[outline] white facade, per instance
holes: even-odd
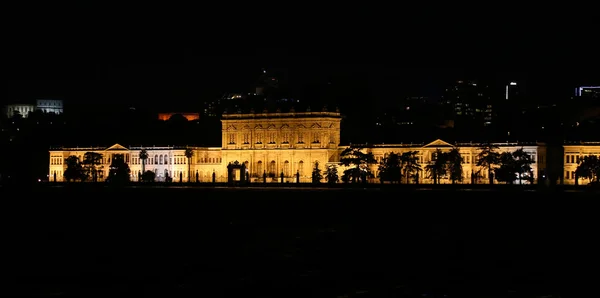
[[[7,117],[9,118],[13,117],[15,113],[19,113],[22,117],[27,118],[30,112],[34,112],[35,111],[35,107],[34,105],[24,104],[10,104],[12,105],[7,105],[5,109]]]
[[[38,99],[36,102],[36,109],[46,113],[62,114],[63,112],[63,101],[61,100],[45,99]]]
[[[185,153],[186,147],[126,147],[116,144],[107,148],[62,148],[50,151],[49,181],[64,181],[63,174],[66,169],[65,159],[75,154],[81,161],[87,151],[102,154],[103,158],[100,180],[107,176],[111,158],[115,154],[123,154],[130,167],[132,181],[136,181],[142,172],[142,162],[139,157],[141,150],[146,150],[148,154],[144,169],[155,172],[157,181],[164,181],[168,174],[174,181],[211,182],[214,173],[217,182],[227,182],[227,165],[237,163],[244,164],[251,182],[263,181],[263,174],[268,176],[267,181],[280,182],[280,174],[284,172],[284,182],[295,182],[299,173],[301,182],[311,182],[311,174],[316,162],[320,164],[320,169],[324,172],[327,166],[333,164],[340,165],[340,153],[348,147],[339,145],[341,117],[339,113],[321,112],[309,112],[305,113],[281,113],[231,114],[222,116],[222,147],[189,147],[194,152],[189,165]],[[432,156],[437,150],[448,151],[457,147],[463,158],[463,183],[472,183],[489,184],[488,171],[476,166],[481,144],[465,143],[451,144],[439,139],[427,144],[387,144],[365,146],[362,150],[372,153],[379,164],[387,154],[394,152],[399,154],[416,150],[419,164],[422,170],[432,162]],[[547,178],[547,147],[542,143],[496,143],[498,153],[511,152],[522,149],[532,157],[531,167],[534,183],[539,183]],[[425,184],[433,183],[422,171],[417,182]],[[378,174],[378,164],[374,164],[369,167],[375,178]],[[446,178],[441,178],[439,184],[452,183]],[[345,169],[341,165],[338,171],[340,177]]]
[[[167,147],[133,147],[127,148],[118,144],[105,148],[63,148],[56,150],[50,150],[50,164],[49,181],[54,182],[60,182],[64,181],[64,172],[66,169],[65,159],[71,156],[77,156],[81,162],[83,160],[85,153],[90,152],[98,153],[103,156],[98,177],[98,181],[103,181],[108,175],[110,163],[114,154],[122,154],[130,168],[130,179],[133,181],[138,181],[138,176],[142,174],[142,170],[149,171],[153,171],[156,175],[156,181],[165,181],[167,175],[175,181],[188,181],[188,160],[185,156],[185,148]],[[196,173],[198,171],[199,181],[207,182],[212,181],[212,173],[215,172],[218,181],[226,181],[226,173],[221,165],[220,148],[192,148],[194,155],[189,169],[191,172],[191,181],[196,181]],[[142,149],[146,150],[148,157],[142,166],[142,161],[139,157]]]
[[[257,153],[242,149],[232,152],[216,147],[211,148],[203,147],[190,147],[193,151],[192,162],[189,166],[191,182],[195,182],[197,172],[199,182],[211,182],[213,171],[217,182],[227,182],[227,163],[236,161],[243,162],[248,158],[251,162],[246,163],[250,174],[258,174],[251,177],[251,181],[263,181],[260,173],[273,171],[277,173],[275,178],[269,178],[268,181],[280,181],[279,176],[280,171],[285,172],[284,182],[295,182],[295,172],[301,173],[301,182],[311,182],[311,172],[314,165],[311,160],[321,160],[320,169],[324,172],[328,164],[339,164],[339,155],[347,146],[339,146],[334,155],[327,154],[320,156],[323,149],[295,149],[261,150]],[[100,166],[101,172],[98,177],[101,182],[107,177],[111,158],[115,154],[122,154],[130,167],[132,181],[138,181],[138,177],[142,172],[142,162],[139,157],[141,150],[145,149],[148,154],[144,169],[155,172],[157,181],[164,181],[168,174],[175,182],[188,180],[188,160],[185,156],[185,148],[167,147],[125,147],[117,144],[107,148],[63,148],[56,150],[50,150],[50,168],[49,181],[64,182],[63,174],[66,169],[65,159],[73,155],[82,160],[86,152],[93,152],[102,154],[103,158]],[[441,140],[437,140],[428,144],[409,144],[373,145],[362,150],[372,153],[378,162],[382,161],[385,156],[392,152],[400,154],[410,151],[417,151],[418,162],[422,169],[432,162],[432,155],[437,149],[448,151],[455,146]],[[531,145],[524,145],[512,143],[498,143],[499,152],[513,152],[518,149],[523,149],[531,155],[533,162],[531,166],[534,180],[537,184],[539,178],[545,179],[546,163],[546,148],[543,144]],[[488,184],[487,170],[476,166],[480,146],[476,144],[458,144],[457,147],[464,159],[463,170],[464,184],[471,184],[471,173],[479,173],[475,183],[482,184]],[[432,179],[427,178],[425,174],[421,174],[419,180],[420,184],[429,184],[433,183]],[[376,178],[378,174],[378,164],[372,164],[370,169]],[[441,178],[439,184],[451,184],[449,179]],[[222,158],[223,151],[228,151],[227,161]],[[341,177],[345,168],[341,165],[338,171]],[[267,160],[273,159],[273,163],[263,163],[262,159]],[[377,178],[371,181],[376,182]],[[273,169],[268,168],[273,165]]]
[[[25,118],[27,118],[30,112],[33,112],[37,110],[41,111],[45,113],[62,114],[64,111],[63,104],[63,100],[43,99],[37,100],[35,105],[29,104],[11,104],[6,106],[5,109],[6,116],[9,118],[13,117],[16,111]]]
[[[423,171],[432,161],[432,155],[439,149],[443,151],[449,151],[453,148],[458,148],[460,153],[464,160],[463,166],[463,184],[471,184],[471,173],[480,173],[474,179],[476,184],[489,184],[488,171],[477,166],[477,158],[480,152],[480,144],[474,143],[459,143],[454,145],[439,139],[428,144],[396,144],[372,145],[362,150],[373,154],[378,163],[370,166],[371,171],[376,178],[378,175],[378,164],[384,159],[386,155],[393,152],[399,154],[411,151],[417,151],[418,163]],[[540,178],[545,179],[546,173],[547,152],[545,144],[494,143],[493,145],[498,146],[497,153],[508,152],[513,152],[521,148],[531,156],[533,162],[531,165],[535,183]],[[426,173],[421,173],[419,179],[419,183],[424,184],[431,184],[434,180],[427,178]],[[441,184],[450,184],[451,180],[442,178],[439,182]],[[342,173],[345,168],[341,167],[338,172]]]
[[[563,184],[568,185],[575,185],[575,172],[578,166],[580,161],[584,156],[591,155],[600,156],[600,142],[583,142],[578,144],[568,145],[564,145],[563,164]],[[579,184],[585,184],[589,183],[589,179],[580,179]]]

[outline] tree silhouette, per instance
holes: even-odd
[[[142,174],[142,181],[145,182],[154,182],[155,180],[156,174],[152,171],[147,171]]]
[[[463,182],[463,169],[462,164],[464,160],[458,148],[453,148],[448,152],[446,153],[447,165],[448,170],[451,182],[454,184],[457,182]]]
[[[448,170],[447,163],[447,153],[442,152],[439,148],[433,155],[433,159],[430,164],[425,167],[430,179],[433,179],[434,184],[438,184],[440,179],[441,178],[447,175]]]
[[[145,170],[146,159],[147,160],[149,156],[147,151],[146,149],[142,149],[140,152],[139,157],[142,162],[142,173],[143,173],[147,172]]]
[[[130,170],[129,166],[125,161],[123,154],[115,154],[112,159],[109,170],[109,174],[107,180],[108,182],[118,184],[124,184],[130,181]]]
[[[323,177],[321,173],[321,169],[319,169],[319,163],[315,161],[315,165],[312,172],[312,183],[314,184],[318,184],[322,181],[321,180]]]
[[[531,166],[533,160],[530,154],[526,152],[523,148],[515,150],[512,154],[514,161],[514,165],[516,173],[518,176],[519,184],[522,184],[522,180],[525,174],[530,173],[532,169]],[[533,183],[533,176],[528,176],[531,183]]]
[[[600,159],[595,155],[587,155],[580,159],[579,164],[576,170],[576,180],[580,178],[589,179],[591,183],[597,183],[600,179]]]
[[[341,163],[345,166],[351,168],[344,171],[344,176],[347,176],[342,178],[343,181],[352,180],[353,183],[356,183],[359,179],[363,179],[363,182],[366,182],[366,176],[370,174],[369,165],[376,163],[376,160],[371,152],[364,153],[360,147],[349,147],[342,151],[340,158]]]
[[[85,180],[85,176],[83,170],[83,168],[79,159],[77,156],[72,155],[65,159],[65,163],[67,167],[64,173],[64,176],[68,183],[74,180]]]
[[[329,165],[325,173],[325,177],[329,184],[334,184],[338,182],[339,181],[339,177],[337,167],[337,165],[333,164],[334,165]]]
[[[401,167],[405,177],[406,177],[406,183],[409,184],[409,178],[417,175],[422,169],[418,162],[418,151],[411,151],[402,153],[400,157]]]
[[[496,178],[498,181],[505,182],[509,184],[513,184],[517,177],[517,165],[512,153],[508,152],[503,152],[498,155],[497,163],[500,165],[495,170]]]
[[[532,157],[525,151],[521,148],[516,150],[513,152],[504,152],[499,154],[496,162],[498,166],[495,170],[496,178],[498,180],[512,185],[517,178],[520,184],[522,184],[522,180],[526,174],[531,172],[531,165],[533,161]],[[526,177],[532,182],[533,177]]]
[[[402,174],[401,171],[401,161],[400,157],[397,153],[391,152],[384,157],[379,166],[379,175],[381,181],[396,182],[400,182]]]
[[[184,153],[186,158],[187,158],[188,172],[188,182],[191,182],[191,160],[193,156],[194,153],[192,149],[191,148],[187,148]]]
[[[488,142],[489,143],[484,143],[480,145],[480,152],[478,155],[477,166],[480,167],[486,168],[488,172],[489,183],[490,185],[494,184],[494,180],[492,172],[494,167],[498,164],[499,159],[499,155],[497,151],[498,150],[498,146],[492,144]]]
[[[102,158],[103,158],[102,154],[94,152],[87,152],[84,154],[83,161],[84,171],[87,176],[91,176],[93,182],[97,182],[98,174],[98,170],[102,169],[101,164],[102,166]]]

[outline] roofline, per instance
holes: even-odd
[[[241,113],[223,114],[221,120],[228,120],[245,119],[282,118],[313,118],[318,117],[337,118],[341,118],[341,113],[337,112],[287,112],[285,113]]]
[[[150,151],[155,150],[182,150],[190,148],[191,149],[217,150],[221,150],[221,147],[209,147],[187,146],[134,146],[130,147],[124,146],[128,150],[140,150],[145,149]],[[108,150],[111,146],[107,147],[50,147],[49,151],[104,151]]]
[[[399,144],[359,144],[341,145],[344,147],[351,147],[374,148],[424,148],[431,143],[401,143]],[[538,142],[504,142],[502,143],[490,143],[493,145],[501,147],[511,147],[509,146],[518,147],[533,147],[546,146],[546,143]],[[457,143],[453,144],[449,143],[450,145],[458,147],[480,147],[483,145],[480,143]],[[433,145],[429,148],[444,147],[442,146],[435,146]],[[597,143],[600,145],[600,142]]]

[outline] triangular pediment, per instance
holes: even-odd
[[[454,147],[453,145],[440,139],[438,139],[434,141],[422,147]]]
[[[315,124],[312,124],[310,128],[321,128],[321,126],[317,123],[313,123]]]
[[[275,129],[276,128],[274,124],[271,124],[267,126],[267,129]]]
[[[281,129],[289,128],[289,125],[285,124],[284,123],[281,127]]]
[[[107,148],[107,149],[104,150],[107,151],[129,150],[129,149],[119,144],[116,144],[112,146]]]
[[[298,124],[297,128],[305,128],[307,127],[302,124]]]
[[[244,125],[243,129],[250,129],[250,126],[248,125]]]
[[[254,129],[262,129],[263,127],[263,126],[259,124],[255,126]]]
[[[231,125],[227,127],[227,130],[236,130],[237,128],[233,125]]]
[[[332,123],[327,127],[329,128],[333,128],[336,126]]]

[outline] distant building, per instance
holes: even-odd
[[[505,100],[513,100],[511,101],[519,100],[520,94],[521,96],[520,88],[517,82],[511,81],[505,87]]]
[[[468,125],[476,124],[491,125],[492,123],[494,112],[492,104],[492,96],[490,88],[487,84],[481,84],[475,81],[460,81],[446,89],[442,98],[442,104],[452,110],[454,115],[454,119],[457,125]]]
[[[30,115],[28,114],[35,111],[35,105],[27,104],[10,104],[12,105],[7,105],[5,108],[6,115],[9,119],[17,114],[21,115],[24,118],[26,118]]]
[[[8,118],[13,117],[17,113],[26,118],[28,117],[29,113],[33,112],[37,110],[44,113],[55,114],[62,114],[64,111],[63,104],[63,100],[45,99],[37,99],[35,105],[31,104],[10,104],[5,107],[5,113]]]
[[[582,87],[577,87],[575,90],[575,96],[578,97],[589,98],[600,99],[600,86],[580,86]]]
[[[162,121],[166,121],[171,119],[174,116],[179,115],[183,117],[189,121],[195,121],[200,119],[200,117],[199,113],[159,113],[158,115],[158,119]]]
[[[111,147],[95,148],[57,148],[49,151],[50,163],[49,171],[50,181],[64,181],[65,159],[71,156],[76,156],[81,160],[87,151],[99,153],[103,156],[100,178],[100,182],[107,176],[111,158],[116,154],[122,154],[130,167],[132,180],[137,181],[143,169],[153,171],[160,182],[169,176],[176,181],[211,182],[214,176],[216,182],[226,182],[231,176],[239,180],[241,169],[245,170],[250,182],[263,182],[266,177],[268,183],[282,183],[281,174],[284,182],[295,183],[297,174],[302,182],[311,182],[312,170],[317,162],[321,170],[325,170],[329,165],[338,165],[340,174],[347,168],[340,165],[340,154],[349,147],[340,145],[340,133],[341,115],[337,112],[291,112],[287,113],[240,113],[224,114],[222,120],[222,147],[189,147],[194,151],[190,160],[185,155],[186,147],[126,147],[117,144]],[[419,166],[423,169],[434,161],[436,152],[440,150],[446,152],[457,147],[464,159],[463,168],[463,183],[488,184],[487,169],[477,166],[477,159],[480,151],[479,144],[473,143],[453,144],[440,140],[429,143],[364,145],[361,150],[372,153],[377,161],[381,162],[389,153],[394,152],[399,154],[416,151]],[[511,152],[521,148],[532,157],[531,172],[526,174],[539,184],[546,181],[547,150],[545,144],[535,143],[498,143],[499,152]],[[418,183],[428,184],[433,183],[433,179],[424,173],[417,175]],[[375,178],[378,174],[378,164],[372,164],[369,168]],[[229,165],[244,166],[235,173],[228,169]],[[141,150],[146,150],[149,158],[144,161],[140,160]],[[439,183],[444,184],[452,183],[447,177],[440,177]],[[188,176],[188,166],[192,174]]]
[[[36,102],[36,109],[46,113],[62,114],[63,112],[63,101],[61,100],[45,99],[38,99]]]

